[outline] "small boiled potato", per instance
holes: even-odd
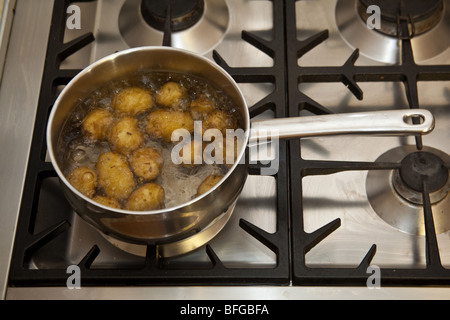
[[[193,101],[190,106],[190,111],[191,115],[194,120],[204,120],[208,114],[209,114],[216,110],[216,109],[215,105],[213,101],[203,96],[202,96]]]
[[[144,138],[142,133],[137,119],[133,118],[126,117],[121,119],[112,127],[110,135],[108,140],[111,146],[112,150],[120,153],[127,154],[139,148],[144,142]]]
[[[134,176],[130,168],[126,157],[122,154],[111,152],[100,154],[96,165],[96,169],[99,177],[98,182],[109,198],[112,198],[120,201],[128,198],[135,188]]]
[[[223,177],[224,176],[216,175],[210,175],[212,176],[208,176],[200,185],[197,190],[197,196],[199,196],[207,192],[216,185],[220,182]]]
[[[224,137],[226,136],[226,129],[237,129],[237,120],[232,116],[221,110],[216,110],[207,115],[205,120],[203,122],[203,132],[209,129],[217,129],[221,131]]]
[[[136,176],[146,181],[150,181],[156,179],[160,174],[163,163],[163,159],[160,153],[156,149],[150,148],[140,148],[135,151],[130,155],[129,160],[132,169]]]
[[[94,109],[86,116],[82,122],[82,131],[84,135],[92,139],[97,140],[106,140],[108,136],[114,121],[112,114],[108,111],[104,109]]]
[[[115,97],[112,102],[112,107],[116,113],[128,116],[136,116],[151,110],[153,108],[154,104],[153,98],[150,92],[145,89],[134,87],[122,89]]]
[[[97,196],[92,199],[92,200],[102,205],[112,208],[117,209],[121,209],[121,206],[119,202],[115,199],[110,198],[102,196]]]
[[[187,97],[187,90],[179,84],[175,82],[168,82],[159,89],[156,95],[156,103],[163,106],[176,109],[181,107],[184,101]]]
[[[126,209],[132,211],[148,211],[160,209],[164,206],[164,201],[165,193],[163,188],[157,184],[153,183],[148,183],[136,189],[130,196],[127,201],[126,205]]]
[[[167,142],[171,142],[172,134],[175,130],[181,129],[185,129],[192,134],[194,130],[194,121],[189,113],[180,111],[172,110],[165,110],[161,109],[153,112],[148,115],[147,119],[146,132],[150,135],[155,138],[161,138]]]
[[[96,172],[86,167],[77,168],[70,172],[67,178],[70,184],[87,197],[91,198],[94,196],[95,190],[97,186],[97,176]]]

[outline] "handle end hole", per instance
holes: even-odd
[[[411,125],[421,125],[425,123],[425,116],[420,114],[411,114],[409,115],[405,115],[403,118],[403,120],[406,124]]]

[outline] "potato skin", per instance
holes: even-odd
[[[203,96],[201,96],[192,102],[190,106],[190,111],[191,115],[194,120],[204,120],[207,116],[209,114],[216,110],[216,109],[215,105],[213,101]]]
[[[120,115],[131,116],[131,117],[136,116],[149,111],[154,107],[154,103],[152,95],[150,92],[144,89],[136,87],[129,88],[125,88],[120,91],[115,96],[112,102],[112,106],[115,112]]]
[[[157,210],[162,208],[164,204],[164,199],[165,193],[162,187],[155,183],[148,183],[136,189],[129,197],[125,206],[126,209],[132,211],[146,211]]]
[[[163,162],[162,156],[156,149],[150,148],[140,148],[135,151],[130,155],[129,160],[132,170],[137,177],[145,181],[150,181],[156,179],[160,175]]]
[[[208,176],[200,185],[197,190],[197,196],[199,196],[207,192],[217,184],[218,184],[223,177],[224,176],[216,175],[210,175],[212,176]]]
[[[110,135],[108,140],[111,146],[112,151],[127,154],[139,148],[143,144],[144,140],[143,135],[139,126],[138,120],[134,118],[127,117],[121,119],[112,127]]]
[[[112,208],[117,209],[121,209],[121,206],[119,202],[115,199],[110,198],[98,195],[99,196],[95,196],[92,200],[102,205]]]
[[[178,83],[174,82],[168,82],[162,86],[158,91],[156,95],[156,102],[157,104],[165,107],[177,109],[182,107],[183,102],[187,97],[187,90]]]
[[[202,127],[204,132],[209,129],[217,129],[221,131],[224,137],[226,136],[226,129],[237,129],[237,120],[232,116],[221,110],[215,110],[207,115],[203,123]]]
[[[96,169],[99,177],[98,182],[109,198],[112,198],[120,201],[128,198],[135,188],[134,176],[130,169],[126,156],[112,152],[100,154],[96,165]]]
[[[180,111],[160,109],[149,114],[147,118],[146,132],[150,135],[155,138],[160,138],[167,142],[171,142],[172,132],[178,129],[185,129],[191,133],[193,133],[194,129],[194,121],[189,113]]]
[[[96,190],[98,178],[96,172],[86,167],[80,167],[75,169],[68,174],[67,178],[70,184],[80,192],[91,199],[94,195]]]
[[[82,124],[82,131],[85,136],[91,139],[96,140],[106,140],[109,134],[110,130],[113,125],[114,121],[113,115],[109,111],[105,109],[94,109],[83,119]]]

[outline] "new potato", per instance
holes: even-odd
[[[220,182],[223,177],[224,176],[214,175],[210,175],[212,176],[208,176],[200,185],[197,190],[197,196],[199,196],[207,192],[217,184]]]
[[[97,176],[96,172],[86,167],[79,167],[70,172],[67,177],[70,184],[80,192],[91,199],[94,195],[96,190],[97,184]]]
[[[144,89],[135,87],[122,89],[114,98],[112,102],[113,109],[120,115],[132,116],[136,116],[146,112],[152,109],[154,105],[153,97],[149,91]]]
[[[107,195],[109,197],[120,201],[128,198],[135,188],[135,181],[126,157],[120,154],[112,152],[108,152],[100,155],[97,162],[96,167],[98,174],[98,182]]]
[[[142,148],[135,151],[130,155],[129,160],[132,169],[135,175],[140,178],[144,181],[150,181],[156,179],[160,174],[162,168],[163,162],[162,156],[156,149],[150,148]]]
[[[125,154],[128,154],[139,148],[144,142],[144,138],[137,119],[128,117],[120,119],[112,128],[109,137],[109,143],[110,141],[112,151],[114,151]]]
[[[185,129],[191,133],[193,133],[194,129],[194,121],[189,112],[185,112],[181,111],[160,109],[153,112],[148,115],[147,119],[146,132],[155,138],[160,138],[167,142],[171,142],[172,133],[178,129]]]
[[[148,183],[136,189],[130,196],[125,206],[127,210],[134,211],[147,211],[161,209],[164,204],[164,199],[165,193],[162,187],[155,183]]]
[[[174,82],[168,82],[159,89],[156,95],[156,103],[162,106],[176,109],[181,108],[184,101],[187,97],[187,92],[185,88],[178,83]]]
[[[86,116],[82,122],[82,131],[84,135],[91,139],[96,140],[107,140],[110,130],[113,125],[114,120],[113,116],[110,112],[105,109],[94,109]]]

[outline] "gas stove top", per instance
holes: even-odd
[[[290,74],[290,115],[314,113],[337,113],[398,108],[427,108],[437,117],[437,127],[433,134],[422,138],[338,137],[291,142],[290,146],[291,194],[301,194],[303,198],[293,197],[292,208],[294,243],[294,273],[299,281],[314,283],[319,278],[328,283],[342,282],[354,284],[367,278],[367,270],[371,264],[381,268],[383,282],[394,284],[444,284],[448,257],[446,251],[446,214],[449,205],[448,192],[449,116],[446,100],[449,58],[445,50],[437,50],[440,41],[434,36],[434,46],[430,43],[424,47],[421,36],[411,39],[403,37],[399,40],[388,38],[375,30],[366,29],[363,20],[350,17],[357,17],[357,1],[315,2],[293,1],[287,15],[294,19],[292,12],[296,13],[296,27],[288,31],[289,70],[296,70]],[[444,170],[436,175],[444,178],[436,189],[424,191],[421,178],[415,180],[421,187],[410,185],[407,176],[413,174],[414,169],[407,166],[403,161],[407,156],[417,152],[439,158],[438,166]],[[357,25],[372,37],[365,38],[366,46],[355,47],[359,40],[352,36]],[[446,31],[448,20],[444,20],[430,32]],[[311,12],[320,12],[321,20],[307,14]],[[414,54],[420,51],[419,58],[427,56],[428,60],[418,60]],[[378,48],[376,53],[369,50],[367,44]],[[442,14],[446,15],[449,4],[445,3]],[[395,55],[399,60],[388,59],[389,54]],[[429,190],[433,178],[431,173],[429,178]]]
[[[2,171],[2,175],[11,183],[0,199],[9,218],[2,228],[5,246],[12,246],[2,258],[5,298],[56,298],[63,292],[68,297],[120,297],[125,289],[132,296],[176,298],[175,292],[203,297],[206,292],[215,292],[217,297],[234,299],[252,291],[256,299],[260,298],[257,288],[264,288],[265,298],[274,299],[323,297],[327,293],[335,297],[423,297],[423,289],[431,297],[440,297],[450,283],[449,211],[450,205],[448,171],[450,167],[450,112],[447,106],[450,59],[447,40],[450,2],[432,0],[426,8],[420,7],[420,1],[409,7],[361,0],[278,1],[220,0],[186,1],[183,6],[160,7],[164,2],[132,0],[40,1],[17,0],[16,9],[0,98],[3,105],[10,105],[2,131],[23,123],[21,130],[14,129],[14,145],[5,142],[6,153],[0,158],[3,165],[15,158],[11,170]],[[146,246],[130,244],[107,237],[86,223],[72,210],[60,190],[58,178],[46,156],[45,135],[47,117],[59,92],[79,72],[90,64],[114,52],[146,45],[168,45],[196,52],[215,61],[234,77],[244,93],[253,119],[260,119],[398,109],[428,109],[436,116],[436,128],[432,134],[422,137],[389,137],[355,136],[297,139],[279,142],[276,173],[264,170],[272,156],[261,153],[249,167],[249,179],[233,210],[222,217],[220,223],[185,241],[164,246]],[[68,269],[71,265],[80,268],[82,290],[67,289]],[[17,70],[29,74],[25,95],[14,84],[19,83]],[[19,104],[30,108],[27,113],[12,107]],[[25,50],[28,41],[37,46],[36,50]],[[78,11],[81,25],[72,25]],[[156,287],[160,289],[159,294],[142,289]],[[172,28],[166,22],[166,15],[173,18]],[[372,4],[383,10],[377,17]],[[430,286],[442,286],[442,290],[424,288]],[[367,290],[375,285],[384,290]]]

